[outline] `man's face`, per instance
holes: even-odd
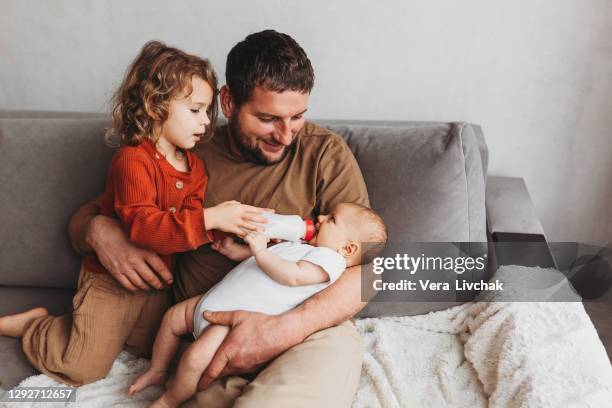
[[[250,100],[246,102],[237,110],[232,105],[222,104],[228,122],[231,135],[246,158],[260,164],[274,164],[280,161],[285,157],[295,140],[296,135],[304,124],[304,114],[307,109],[309,94],[295,91],[276,92],[268,90],[262,87],[255,87]]]

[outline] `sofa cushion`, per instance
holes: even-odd
[[[2,213],[0,235],[0,258],[3,268],[0,278],[0,285],[70,288],[76,286],[80,260],[71,247],[66,233],[68,220],[73,212],[82,204],[100,194],[103,189],[108,165],[113,151],[105,146],[103,137],[106,120],[102,118],[80,117],[72,118],[60,115],[51,118],[31,117],[19,112],[16,118],[0,118],[0,151],[4,152],[0,171],[0,182],[4,191],[0,198]]]
[[[485,182],[488,157],[487,148],[480,127],[464,123],[440,123],[414,122],[381,123],[357,122],[319,121],[345,139],[355,156],[364,175],[372,205],[381,215],[389,228],[389,242],[486,242]]]
[[[0,316],[25,311],[38,306],[47,307],[52,314],[60,315],[69,311],[74,292],[72,290],[37,288],[11,287],[0,287]],[[35,374],[35,371],[29,363],[22,350],[21,340],[7,337],[0,336],[0,359],[2,363],[0,371],[0,388],[9,389],[13,387],[26,377]]]

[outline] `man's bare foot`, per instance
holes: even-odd
[[[32,321],[39,317],[45,316],[49,314],[47,309],[43,307],[37,307],[26,312],[0,317],[0,335],[21,338]]]
[[[151,385],[164,385],[166,381],[167,375],[167,371],[161,371],[153,370],[150,368],[147,370],[138,377],[128,389],[128,395],[132,396],[136,393],[146,388]]]

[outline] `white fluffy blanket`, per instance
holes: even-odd
[[[414,317],[363,319],[356,322],[365,342],[364,362],[360,384],[353,407],[471,407],[612,407],[612,367],[594,328],[580,302],[514,302],[481,302],[466,304],[442,311]],[[161,387],[151,387],[131,400],[125,391],[131,380],[149,363],[124,352],[119,356],[107,378],[78,389],[76,407],[143,407],[161,393]],[[528,281],[530,277],[554,274],[559,272],[537,268],[503,267],[495,277],[504,281]],[[56,382],[43,375],[26,378],[19,386],[60,386]],[[550,290],[550,298],[557,292],[567,290],[567,285],[563,283]],[[17,403],[12,405],[19,408],[45,406],[40,404]]]
[[[503,296],[481,293],[483,299],[502,301],[469,303],[446,310],[412,317],[365,319],[356,322],[365,342],[364,361],[360,385],[353,408],[372,407],[483,407],[502,408],[525,407],[612,407],[612,366],[592,323],[580,302],[502,302],[506,300],[528,299],[551,300],[578,298],[557,270],[507,266],[499,269],[495,277],[507,285]]]

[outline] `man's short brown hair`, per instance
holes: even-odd
[[[272,30],[266,30],[250,35],[233,47],[228,54],[226,64],[226,83],[230,91],[234,103],[237,109],[249,100],[255,87],[260,86],[268,90],[280,93],[289,90],[304,93],[310,93],[314,85],[314,70],[305,52],[295,40],[288,35]]]

